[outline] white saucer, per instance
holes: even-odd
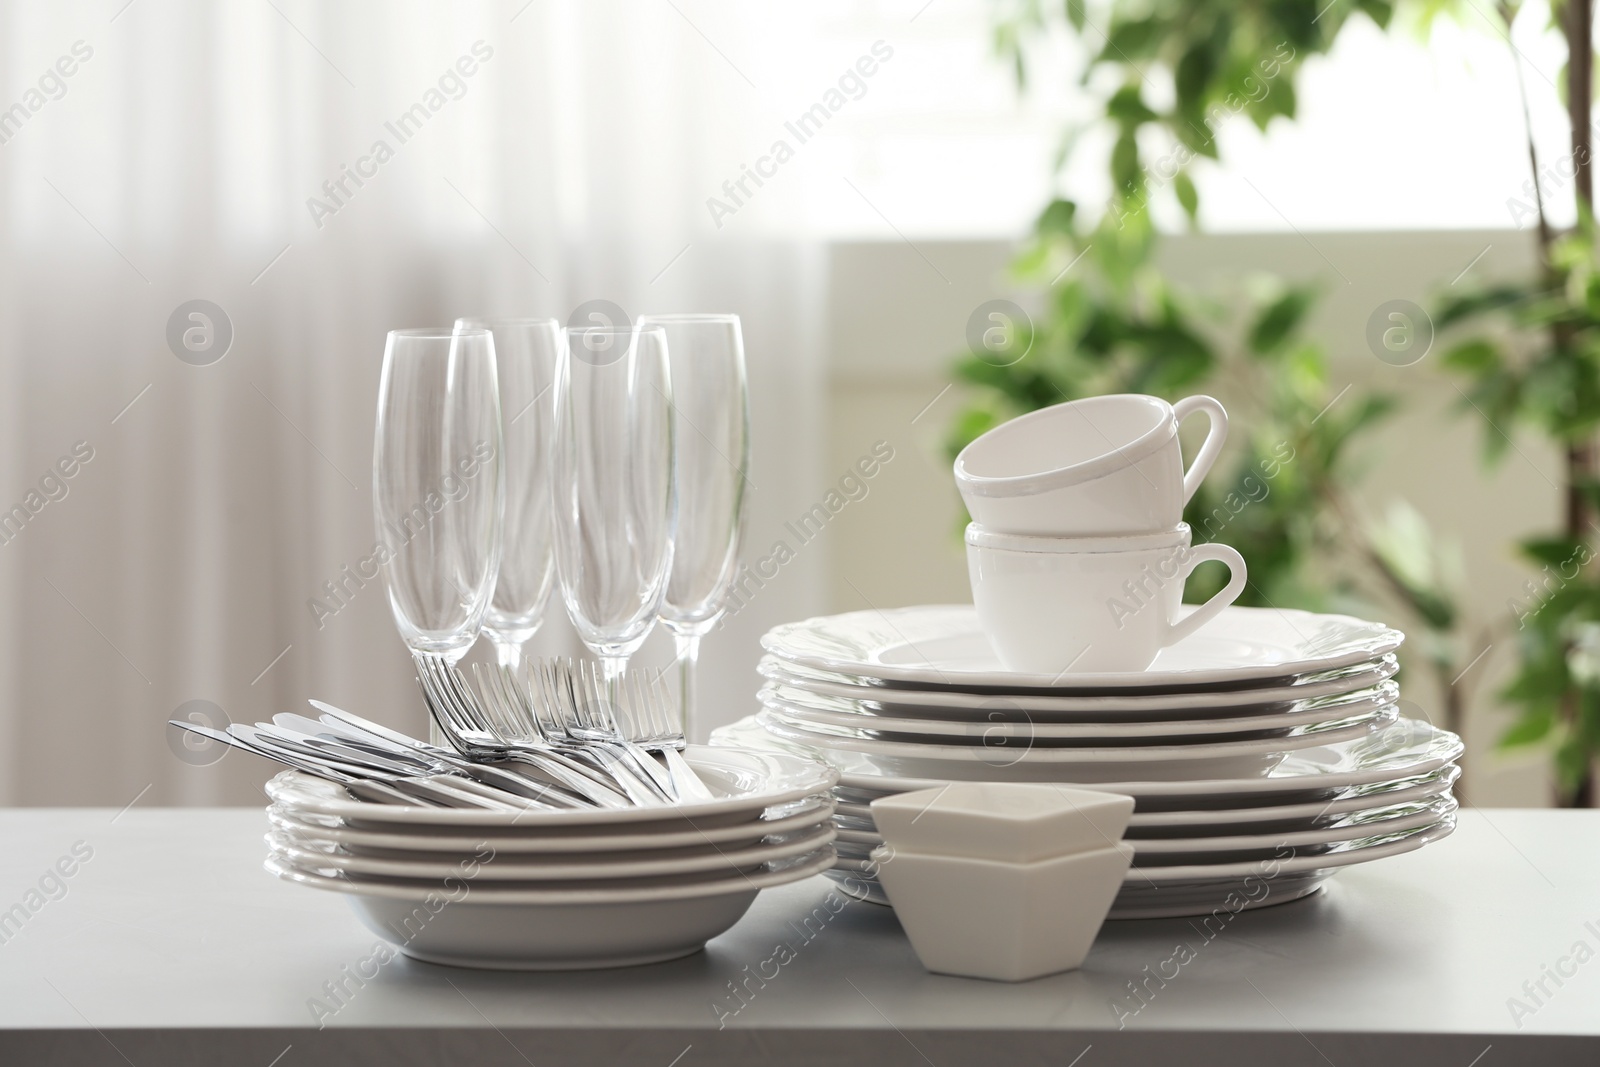
[[[982,687],[1036,689],[1058,694],[1098,690],[1239,686],[1249,682],[1287,682],[1299,676],[1362,663],[1395,651],[1405,635],[1381,624],[1346,616],[1285,609],[1228,607],[1193,635],[1163,650],[1147,671],[1045,675],[1005,671],[994,654],[971,605],[930,605],[820,617],[778,626],[764,636],[761,643],[773,655],[810,668],[893,684],[942,688]]]

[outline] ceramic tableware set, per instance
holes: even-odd
[[[429,962],[494,969],[567,970],[644,964],[688,955],[739,921],[761,890],[812,876],[833,863],[832,801],[825,794],[837,775],[814,761],[785,755],[691,746],[683,754],[713,799],[669,805],[556,810],[387,804],[355,800],[340,785],[293,770],[269,781],[268,871],[292,883],[345,894],[361,922],[404,954]]]
[[[714,733],[713,743],[788,751],[822,758],[839,769],[835,881],[864,899],[888,904],[875,802],[899,794],[974,782],[1055,783],[1133,798],[1134,810],[1122,835],[1133,855],[1109,910],[1111,919],[1193,915],[1274,905],[1311,894],[1340,868],[1421,848],[1454,830],[1460,738],[1399,714],[1396,651],[1405,635],[1384,625],[1343,615],[1231,606],[1246,577],[1243,561],[1224,545],[1193,545],[1180,513],[1220,449],[1227,419],[1217,402],[1200,396],[1171,405],[1150,397],[1111,396],[1058,405],[1004,424],[971,444],[956,461],[956,479],[974,520],[966,538],[975,605],[937,605],[857,612],[781,625],[763,637],[761,712]],[[1183,577],[1205,559],[1221,559],[1233,573],[1222,593],[1195,609],[1181,604]],[[1198,410],[1210,416],[1210,434],[1185,472],[1176,423]]]

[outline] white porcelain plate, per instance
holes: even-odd
[[[1061,695],[1096,690],[1214,687],[1289,681],[1299,676],[1364,663],[1395,651],[1405,635],[1385,625],[1351,617],[1286,609],[1229,607],[1191,636],[1163,650],[1147,671],[1050,675],[1010,672],[1003,669],[979,626],[976,610],[970,605],[929,605],[813,618],[776,627],[761,639],[771,654],[806,667],[873,680],[883,684],[948,689],[982,687],[1035,690]]]
[[[1141,722],[1196,718],[1199,711],[1234,716],[1279,714],[1320,698],[1332,698],[1381,684],[1398,673],[1398,659],[1392,653],[1357,665],[1303,676],[1287,684],[1235,689],[1150,693],[1131,689],[1114,695],[1060,695],[1031,692],[996,693],[991,691],[970,692],[959,689],[915,689],[891,687],[840,674],[810,669],[769,655],[758,661],[758,672],[774,684],[818,696],[848,701],[878,715],[962,719],[999,710],[1025,713],[1036,721],[1104,723],[1126,721]]]
[[[1352,788],[1421,777],[1455,762],[1464,750],[1460,737],[1420,720],[1401,718],[1388,727],[1359,740],[1298,750],[1283,758],[1265,777],[1253,777],[1160,781],[1137,779],[1084,783],[1085,787],[1129,794],[1138,800],[1138,811],[1213,809],[1308,802]],[[859,753],[831,751],[827,758],[842,770],[836,796],[861,801],[894,793],[943,786],[949,778],[896,776],[885,774]],[[775,739],[749,717],[713,732],[712,742],[787,750],[788,743]],[[1003,769],[994,773],[993,780],[1006,780]]]
[[[1461,772],[1460,766],[1450,765],[1428,775],[1375,786],[1352,787],[1329,799],[1296,804],[1240,808],[1135,812],[1124,835],[1130,839],[1149,837],[1187,837],[1311,829],[1326,825],[1342,817],[1377,806],[1427,801],[1448,793]],[[869,804],[841,801],[836,804],[835,823],[844,829],[867,830],[876,829]]]
[[[1448,836],[1455,829],[1456,817],[1453,813],[1421,828],[1399,833],[1344,841],[1327,848],[1304,853],[1292,846],[1283,846],[1275,856],[1238,861],[1162,866],[1131,867],[1124,879],[1124,887],[1148,888],[1174,884],[1233,882],[1253,877],[1269,883],[1280,876],[1322,872],[1410,852]],[[875,868],[876,861],[839,858],[835,868],[867,878]]]
[[[1365,737],[1394,723],[1398,714],[1395,705],[1383,705],[1351,718],[1299,728],[1283,736],[1237,740],[1221,740],[1188,744],[1106,744],[1090,747],[1045,747],[1034,745],[1028,737],[1013,738],[997,737],[981,730],[963,736],[943,738],[941,743],[889,740],[866,735],[861,729],[811,724],[772,709],[756,715],[756,724],[780,739],[822,750],[841,750],[863,754],[881,764],[887,759],[928,764],[938,774],[952,774],[946,764],[961,768],[973,764],[1002,772],[1030,765],[1082,765],[1099,768],[1109,764],[1152,766],[1238,758],[1278,757],[1296,749],[1317,747]]]
[[[272,851],[264,862],[265,869],[283,879],[323,890],[419,902],[468,898],[481,904],[563,905],[597,903],[634,903],[740,893],[794,882],[828,868],[837,858],[831,844],[799,857],[770,863],[765,870],[697,875],[655,876],[609,882],[577,881],[560,883],[534,882],[483,884],[464,874],[452,875],[450,881],[365,877],[357,878],[331,868],[302,866],[288,857]]]
[[[996,698],[991,707],[942,718],[921,718],[876,714],[868,704],[812,694],[791,687],[768,684],[758,693],[763,706],[799,723],[861,730],[883,740],[913,741],[958,738],[971,743],[991,744],[998,740],[1025,742],[1031,745],[1093,741],[1114,746],[1163,739],[1168,743],[1227,740],[1230,735],[1283,735],[1298,727],[1313,726],[1368,714],[1399,700],[1399,686],[1392,681],[1347,694],[1301,702],[1275,714],[1156,721],[1073,722],[1035,721],[1033,714],[1004,706],[1005,698]]]
[[[700,850],[634,853],[506,857],[487,846],[468,853],[423,852],[397,859],[350,853],[331,843],[280,831],[265,835],[272,852],[305,869],[331,869],[351,875],[438,880],[461,876],[462,864],[470,861],[474,879],[482,883],[514,881],[619,880],[665,875],[749,871],[769,862],[811,852],[829,844],[837,831],[825,822],[745,848],[729,849],[713,845]]]
[[[720,827],[659,832],[563,834],[531,834],[492,830],[479,835],[448,827],[366,830],[347,827],[340,819],[273,805],[266,810],[270,824],[276,829],[336,844],[354,853],[400,857],[419,852],[473,852],[486,846],[499,855],[554,855],[571,857],[627,851],[635,853],[718,847],[725,850],[754,846],[771,834],[788,833],[814,825],[829,816],[834,802],[829,798],[812,797],[769,809],[763,818]]]
[[[1324,827],[1303,830],[1243,832],[1227,836],[1195,837],[1125,838],[1135,848],[1136,864],[1168,863],[1180,858],[1193,863],[1205,863],[1207,854],[1250,853],[1269,853],[1284,847],[1306,850],[1429,827],[1456,813],[1458,805],[1453,797],[1443,797],[1420,803],[1406,803],[1368,808]],[[840,828],[836,848],[842,858],[862,858],[885,841],[876,830]]]
[[[646,832],[646,828],[668,832],[685,832],[757,819],[766,808],[826,792],[837,780],[837,771],[810,758],[770,750],[754,751],[731,747],[689,746],[683,755],[712,792],[720,794],[716,801],[658,807],[559,810],[533,809],[523,812],[456,809],[367,802],[354,799],[341,786],[294,770],[281,773],[267,783],[266,789],[273,802],[301,811],[339,817],[352,826],[377,828],[442,826],[590,835],[603,832]]]
[[[653,885],[645,879],[624,890],[503,890],[470,883],[409,885],[361,883],[300,870],[282,859],[268,858],[265,868],[286,881],[347,894],[354,912],[368,929],[413,958],[444,965],[510,970],[570,970],[641,965],[689,955],[739,922],[762,888],[786,884],[824,871],[834,859],[831,847],[774,865],[768,870],[689,885]]]

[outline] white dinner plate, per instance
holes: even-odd
[[[1281,736],[1298,727],[1312,726],[1372,713],[1399,700],[1399,686],[1391,681],[1375,687],[1333,697],[1301,702],[1289,710],[1269,715],[1156,721],[1069,722],[1035,721],[1029,713],[998,707],[970,710],[963,715],[932,719],[881,715],[862,702],[831,698],[769,683],[758,694],[763,705],[796,722],[861,730],[883,740],[912,741],[941,738],[961,738],[970,743],[991,743],[997,739],[1035,744],[1092,741],[1115,745],[1146,742],[1157,737],[1173,744],[1187,741],[1226,740],[1228,735]]]
[[[770,710],[757,714],[756,724],[779,739],[817,750],[820,758],[830,759],[835,750],[861,754],[888,772],[968,780],[1029,779],[1101,781],[1126,778],[1137,768],[1138,776],[1162,780],[1269,773],[1287,752],[1358,739],[1386,728],[1396,720],[1398,710],[1391,704],[1356,718],[1299,729],[1280,737],[1175,745],[1166,744],[1087,747],[1040,747],[1023,742],[1011,745],[980,734],[968,743],[953,738],[942,744],[889,741],[862,735],[862,731],[809,725]]]
[[[762,645],[773,655],[811,668],[894,684],[970,689],[977,687],[1035,689],[1057,694],[1102,689],[1186,688],[1289,681],[1299,676],[1362,663],[1395,651],[1405,635],[1385,625],[1352,617],[1287,609],[1228,607],[1192,635],[1162,650],[1146,671],[1048,675],[1006,671],[993,652],[971,605],[929,605],[819,617],[775,627],[762,638]]]
[[[1135,811],[1124,834],[1129,838],[1216,835],[1233,832],[1242,833],[1311,829],[1374,806],[1425,801],[1448,793],[1462,770],[1453,764],[1425,776],[1372,786],[1353,787],[1330,799],[1296,804],[1257,807],[1168,811]],[[869,804],[841,801],[836,804],[835,822],[843,829],[876,829]]]
[[[1424,776],[1455,762],[1464,751],[1460,737],[1426,722],[1402,717],[1390,726],[1360,740],[1290,752],[1267,776],[1179,781],[1126,780],[1117,782],[1083,783],[1085,787],[1135,796],[1139,811],[1239,808],[1245,806],[1309,802],[1347,789]],[[861,801],[895,793],[944,786],[949,779],[887,775],[858,753],[834,752],[829,755],[842,770],[835,796]],[[713,731],[712,742],[786,750],[788,744],[770,735],[748,718]]]
[[[640,965],[677,958],[701,950],[707,941],[727,931],[744,915],[762,888],[790,883],[824,871],[834,859],[828,848],[774,865],[768,870],[692,885],[673,884],[653,886],[644,881],[624,890],[505,890],[462,883],[451,886],[359,883],[300,870],[276,857],[266,860],[266,869],[287,881],[344,894],[365,927],[409,956],[429,962],[456,966],[514,970],[567,970]]]
[[[1260,882],[1246,884],[1242,879],[1230,878],[1195,884],[1180,884],[1138,888],[1125,883],[1107,915],[1108,920],[1154,919],[1208,915],[1221,908],[1230,912],[1259,909],[1298,900],[1317,891],[1335,871],[1321,871],[1290,875],[1280,875],[1262,890]],[[861,900],[887,907],[892,906],[880,883],[876,879],[848,870],[833,869],[824,873],[847,894]]]
[[[1253,876],[1268,882],[1280,875],[1327,871],[1410,852],[1447,836],[1455,829],[1456,815],[1450,814],[1436,822],[1402,833],[1350,840],[1304,854],[1291,846],[1285,846],[1276,857],[1212,863],[1131,867],[1124,878],[1124,886],[1147,887],[1200,882],[1229,882]],[[876,861],[839,858],[836,868],[866,876],[877,867]]]
[[[1168,862],[1177,857],[1194,857],[1190,862],[1204,863],[1208,854],[1251,852],[1270,853],[1282,846],[1305,850],[1431,826],[1456,813],[1458,805],[1453,797],[1443,797],[1420,803],[1405,803],[1365,809],[1324,827],[1292,831],[1263,831],[1222,836],[1198,837],[1125,838],[1135,849],[1135,863]],[[835,848],[843,858],[864,858],[885,841],[876,830],[839,828]]]
[[[826,792],[837,780],[837,771],[813,759],[777,751],[691,745],[683,752],[694,771],[719,798],[713,801],[668,806],[595,809],[500,811],[443,808],[370,802],[353,799],[342,786],[296,771],[282,772],[265,786],[271,800],[300,811],[340,817],[353,827],[433,826],[515,829],[528,832],[565,832],[580,835],[616,831],[637,833],[652,829],[675,833],[735,824],[758,818],[766,808]]]
[[[690,898],[762,889],[799,880],[828,868],[837,858],[831,844],[805,855],[769,864],[765,870],[710,875],[654,876],[609,883],[578,881],[565,883],[525,882],[485,885],[463,876],[452,876],[453,882],[355,877],[331,868],[301,865],[276,852],[270,852],[263,866],[280,878],[319,889],[418,902],[460,896],[482,904],[562,905],[592,903],[627,903]]]
[[[813,825],[828,817],[834,804],[831,798],[811,797],[767,810],[765,817],[728,826],[655,833],[590,833],[583,836],[517,833],[493,830],[478,835],[447,827],[390,830],[366,830],[347,827],[338,818],[306,813],[274,804],[266,810],[273,828],[338,844],[352,852],[398,858],[414,852],[471,851],[486,846],[500,855],[550,854],[573,855],[627,851],[639,852],[705,848],[714,846],[726,849],[754,846],[768,835],[793,832]]]
[[[658,876],[751,870],[771,861],[808,853],[831,843],[837,830],[825,822],[746,848],[728,849],[713,845],[692,852],[591,854],[580,857],[504,857],[488,847],[465,853],[426,852],[399,859],[349,853],[333,843],[277,831],[265,835],[272,852],[303,868],[336,870],[354,876],[443,880],[461,876],[463,864],[470,864],[478,883],[517,881],[535,882],[579,880],[616,881]]]
[[[1146,721],[1197,717],[1194,712],[1205,711],[1233,716],[1269,715],[1292,710],[1302,701],[1334,697],[1380,684],[1398,673],[1398,658],[1391,654],[1348,667],[1302,676],[1286,684],[1234,689],[1211,689],[1150,693],[1134,690],[1107,695],[971,692],[956,688],[896,688],[802,666],[767,655],[758,662],[758,671],[771,682],[802,691],[867,705],[879,715],[890,716],[965,718],[975,711],[986,713],[993,711],[1025,713],[1037,721],[1083,722]]]

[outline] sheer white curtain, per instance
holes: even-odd
[[[203,767],[174,753],[164,722],[189,701],[210,701],[234,721],[256,721],[314,696],[417,730],[422,713],[380,580],[360,585],[345,576],[371,548],[370,458],[377,379],[386,329],[476,314],[569,314],[586,300],[608,299],[631,311],[736,310],[745,320],[755,430],[751,541],[760,546],[821,479],[820,256],[782,228],[793,193],[775,181],[718,229],[705,204],[783,119],[759,72],[795,47],[804,19],[786,27],[749,5],[562,2],[435,4],[112,1],[0,7],[0,154],[0,514],[0,635],[0,803],[255,803],[268,768],[238,753]],[[771,623],[816,610],[821,559],[799,557],[706,646],[704,696],[714,722],[751,710],[757,637]],[[233,334],[226,356],[206,366],[180,360],[167,340],[173,311],[196,299],[221,307]],[[571,645],[557,603],[542,643]]]

